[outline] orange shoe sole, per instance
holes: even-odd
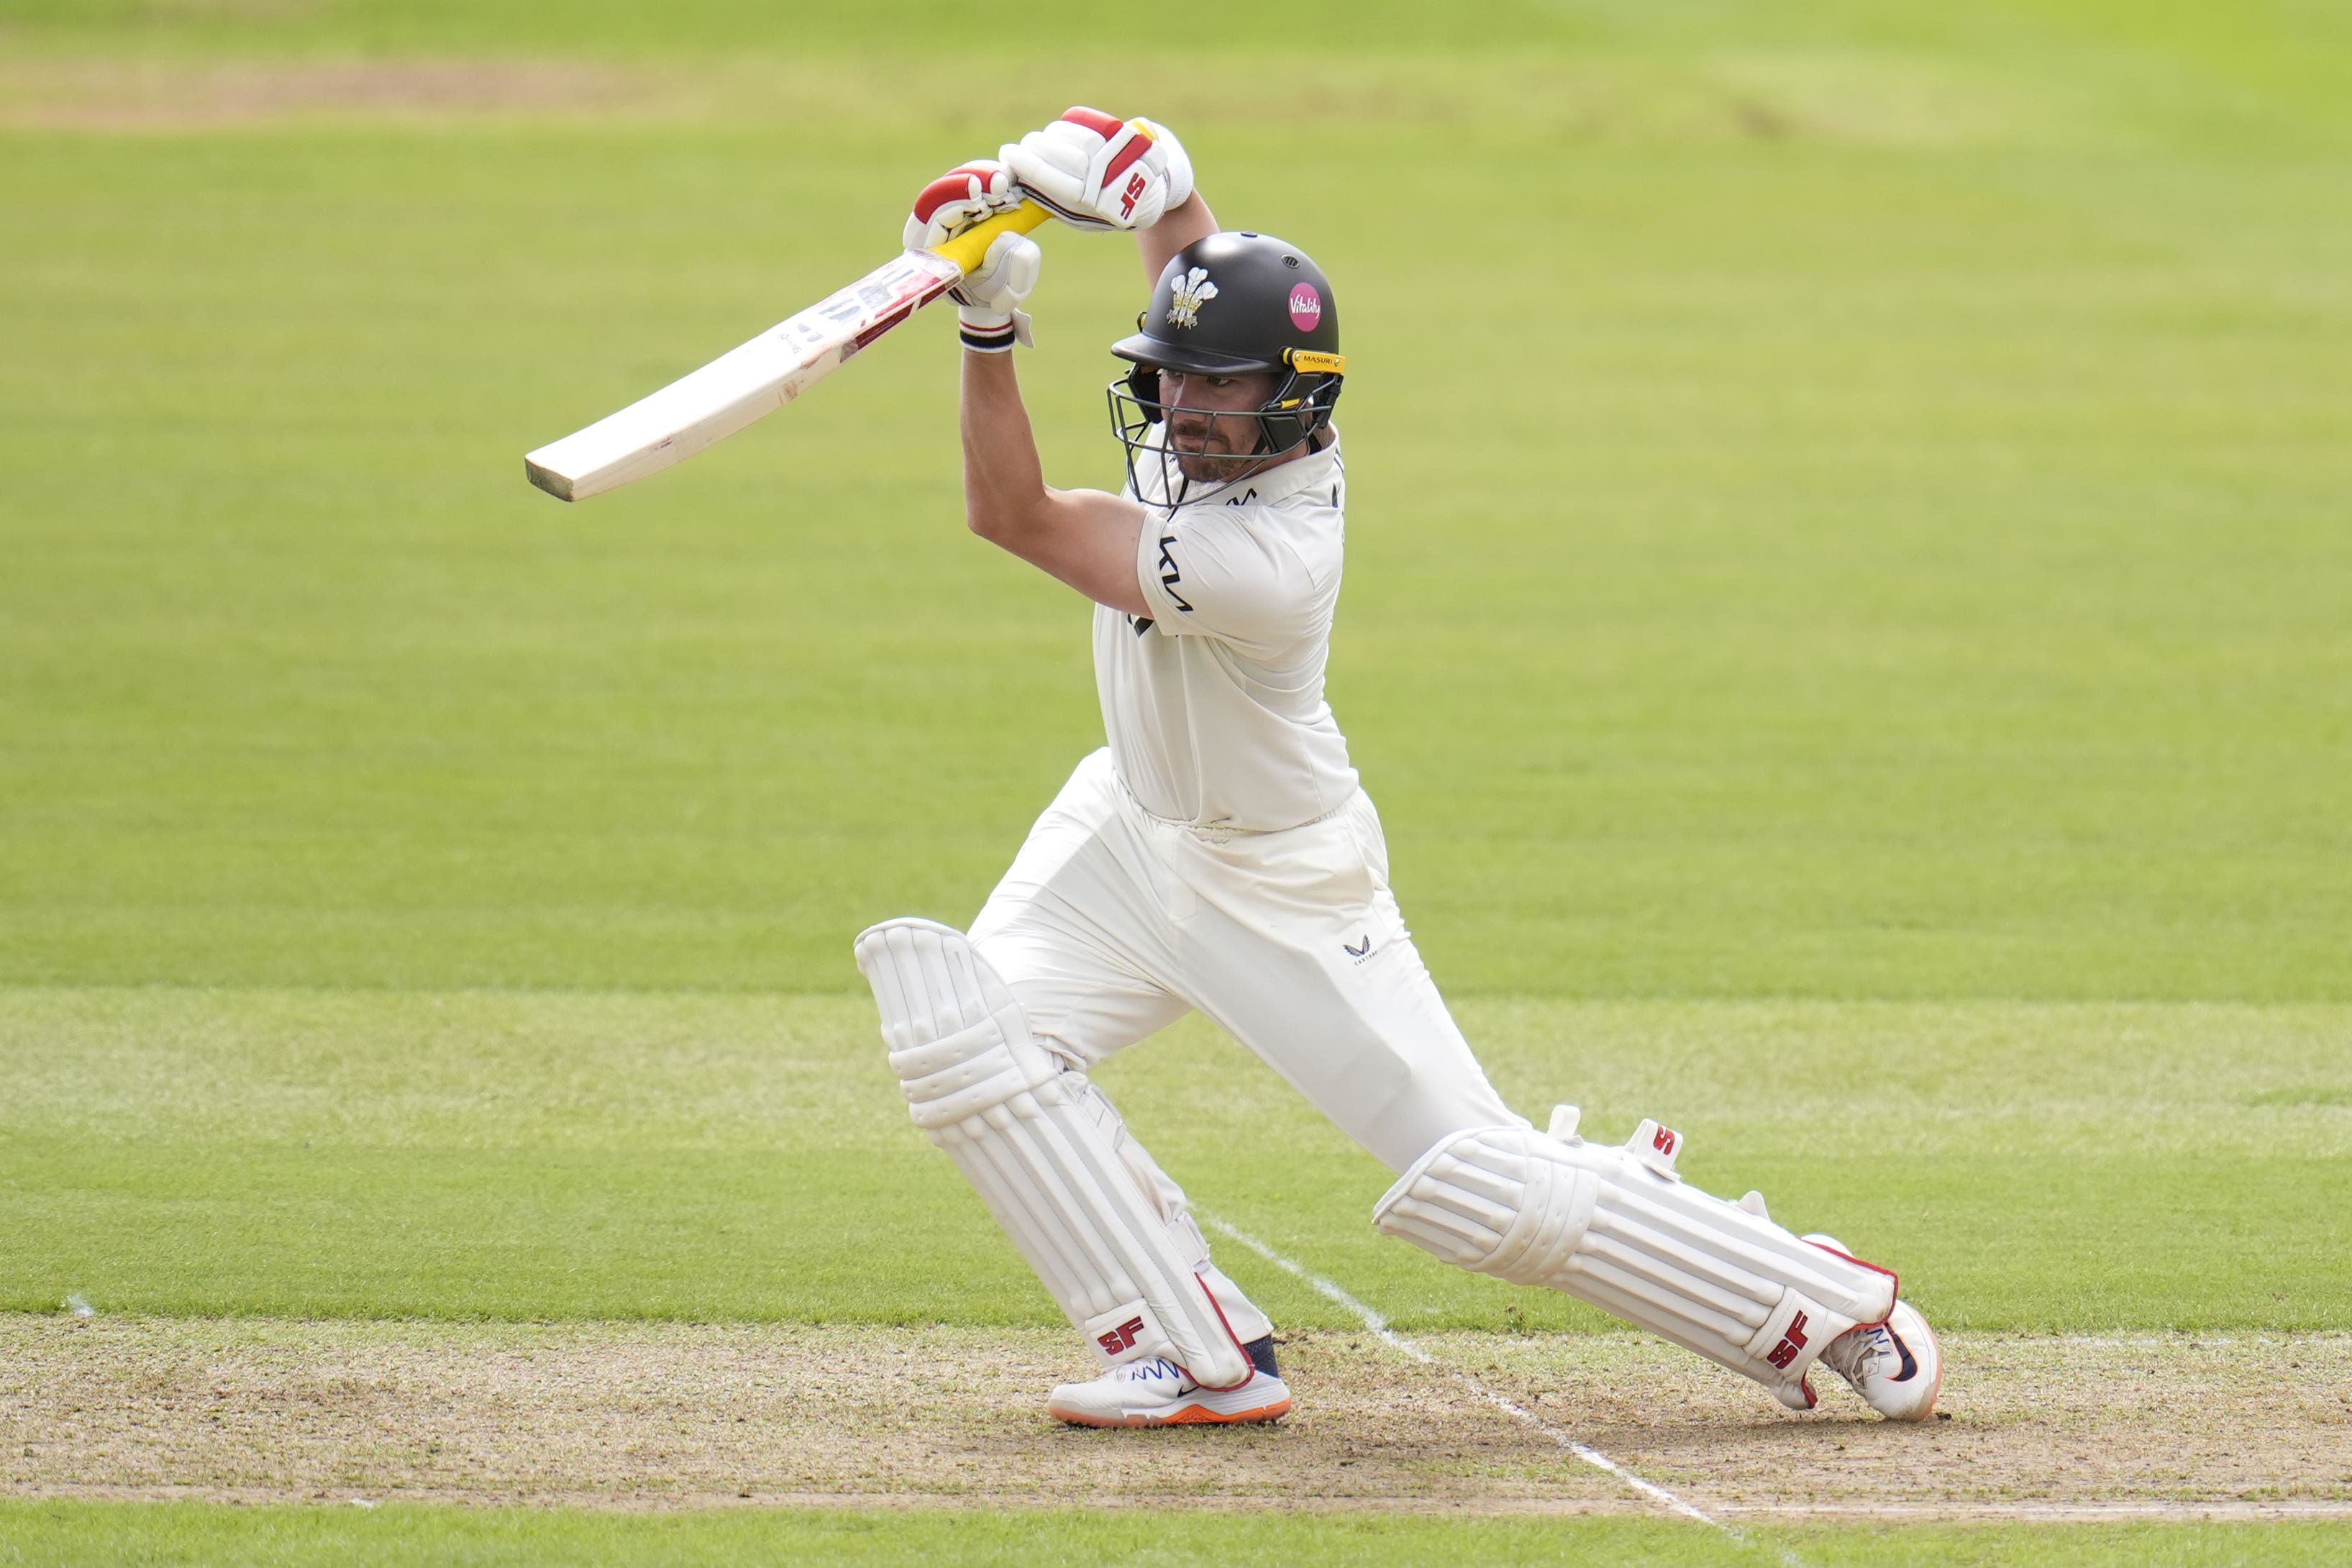
[[[1169,1415],[1159,1417],[1128,1415],[1109,1420],[1092,1416],[1078,1418],[1050,1408],[1048,1414],[1066,1424],[1104,1429],[1128,1429],[1175,1425],[1269,1423],[1287,1415],[1292,1407],[1292,1400],[1285,1399],[1270,1405],[1232,1414],[1218,1413],[1202,1405],[1190,1405]]]
[[[1202,1405],[1193,1405],[1166,1418],[1163,1424],[1236,1424],[1274,1421],[1288,1413],[1292,1406],[1291,1400],[1284,1399],[1274,1404],[1246,1411],[1227,1415],[1214,1412]]]

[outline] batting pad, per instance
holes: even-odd
[[[1067,1315],[1109,1364],[1161,1355],[1212,1389],[1237,1386],[1254,1371],[1198,1273],[1208,1258],[1198,1240],[1172,1229],[1122,1160],[1097,1113],[1081,1098],[1087,1080],[1063,1069],[1035,1039],[1009,989],[959,931],[924,920],[900,919],[871,927],[856,940],[856,961],[874,989],[891,1066],[899,1078],[915,1122],[955,1161]]]
[[[1680,1135],[1645,1120],[1631,1145],[1601,1146],[1515,1127],[1481,1129],[1452,1136],[1420,1157],[1377,1204],[1375,1225],[1453,1264],[1518,1283],[1556,1288],[1764,1384],[1785,1405],[1801,1411],[1814,1403],[1806,1375],[1823,1346],[1858,1324],[1883,1322],[1893,1310],[1899,1283],[1892,1273],[1803,1240],[1755,1211],[1691,1188],[1673,1169]]]

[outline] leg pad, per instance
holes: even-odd
[[[1067,1315],[1109,1364],[1163,1355],[1211,1389],[1239,1385],[1254,1370],[1202,1276],[1209,1259],[1194,1226],[1171,1226],[1114,1145],[1114,1113],[1081,1074],[1065,1070],[1032,1035],[1019,1003],[961,931],[926,921],[905,919],[872,927],[856,942],[856,962],[875,991],[889,1056],[916,1123],[955,1161]]]
[[[1633,1147],[1601,1146],[1509,1126],[1477,1130],[1449,1137],[1415,1162],[1376,1205],[1375,1225],[1451,1263],[1519,1283],[1560,1289],[1762,1383],[1792,1409],[1811,1407],[1806,1375],[1823,1345],[1855,1325],[1884,1321],[1893,1309],[1899,1282],[1887,1271],[1803,1240],[1754,1211],[1689,1187],[1672,1168],[1679,1136],[1645,1121]]]

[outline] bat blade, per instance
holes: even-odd
[[[660,471],[702,450],[791,402],[866,346],[961,280],[964,268],[938,253],[908,250],[862,279],[646,397],[584,428],[527,454],[525,469],[531,483],[566,501],[585,500]]]

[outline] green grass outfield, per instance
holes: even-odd
[[[1984,1329],[2352,1328],[2352,26],[2340,8],[2031,4],[1314,6],[1034,14],[1017,37],[966,7],[322,1],[296,6],[0,1],[0,1308],[211,1314],[1037,1322],[1052,1309],[895,1104],[847,954],[855,930],[895,912],[966,920],[1071,763],[1098,740],[1080,604],[961,531],[949,328],[915,321],[785,415],[644,487],[567,509],[522,483],[520,454],[642,394],[877,263],[920,180],[1078,100],[1164,116],[1186,134],[1220,215],[1311,248],[1333,276],[1348,337],[1351,552],[1330,690],[1388,825],[1400,890],[1425,955],[1516,1105],[1578,1100],[1599,1134],[1659,1113],[1689,1133],[1691,1173],[1889,1258],[1939,1321]],[[1230,1523],[1180,1516],[618,1515],[0,1503],[0,1561],[877,1559],[1233,1561]],[[1188,1025],[1105,1073],[1140,1131],[1204,1205],[1417,1327],[1591,1327],[1580,1308],[1454,1273],[1368,1230],[1383,1174],[1211,1030]],[[1025,376],[1053,478],[1115,479],[1098,390],[1140,287],[1124,242],[1053,232]],[[2298,1562],[2348,1554],[2336,1525],[1780,1531],[1809,1562]],[[1250,1519],[1267,1560],[1699,1560],[1737,1548],[1669,1523]],[[1328,1305],[1244,1253],[1228,1263],[1288,1323],[1332,1322]]]
[[[13,1063],[11,1098],[0,1110],[0,1186],[11,1237],[0,1309],[48,1310],[74,1293],[101,1310],[163,1314],[1053,1323],[1057,1311],[954,1172],[908,1124],[874,1037],[868,999],[525,994],[245,993],[156,990],[0,992],[0,1058]],[[2030,1331],[2352,1328],[2352,1008],[2133,1005],[1469,1002],[1462,1016],[1510,1101],[1537,1119],[1574,1089],[1593,1137],[1624,1138],[1641,1115],[1669,1109],[1690,1140],[1684,1168],[1715,1191],[1760,1187],[1785,1223],[1824,1229],[1904,1272],[1906,1291],[1946,1327]],[[1192,1022],[1115,1060],[1102,1077],[1138,1131],[1204,1207],[1327,1272],[1409,1329],[1598,1326],[1607,1320],[1561,1297],[1464,1273],[1371,1231],[1370,1207],[1391,1178],[1232,1042]],[[1284,1325],[1353,1327],[1355,1320],[1243,1248],[1219,1256]]]
[[[259,1568],[331,1563],[499,1565],[556,1561],[588,1565],[768,1563],[785,1560],[855,1563],[919,1561],[946,1568],[1001,1564],[1181,1568],[1192,1564],[1583,1564],[1602,1568],[1667,1562],[1699,1568],[1785,1563],[1784,1547],[1813,1568],[1869,1568],[1928,1561],[1973,1568],[2234,1568],[2256,1563],[2287,1568],[2338,1563],[2349,1531],[2331,1524],[2074,1526],[2055,1540],[2048,1530],[1975,1527],[1850,1527],[1737,1540],[1681,1521],[1393,1517],[1353,1520],[1313,1515],[1155,1515],[1126,1511],[961,1512],[828,1512],[765,1509],[649,1516],[387,1505],[379,1510],[0,1503],[0,1564],[84,1563],[101,1552],[111,1560],[165,1568],[232,1560]]]
[[[1454,994],[2352,1000],[2352,94],[2294,93],[2345,28],[2315,8],[2284,36],[2213,17],[2193,55],[2168,55],[2093,8],[1948,24],[1783,8],[1787,39],[1594,12],[1571,38],[1428,62],[1335,51],[1297,86],[1279,53],[1231,68],[1270,112],[1255,126],[1163,58],[1128,94],[1168,97],[1226,221],[1276,227],[1328,263],[1348,331],[1351,552],[1330,690],[1391,830],[1398,879],[1433,969]],[[42,66],[68,44],[258,47],[264,27],[19,28],[0,83],[36,128],[0,132],[0,983],[854,990],[847,935],[907,910],[965,919],[1098,726],[1075,596],[961,531],[950,328],[918,321],[791,412],[649,485],[567,508],[520,480],[520,453],[603,414],[863,272],[894,247],[906,193],[942,164],[1121,79],[1099,55],[1006,79],[884,57],[719,65],[656,61],[543,90],[537,114],[383,109],[306,63]],[[1100,390],[1140,289],[1126,241],[1054,233],[1025,371],[1054,476],[1076,484],[1117,477]],[[512,49],[547,52],[514,5]]]

